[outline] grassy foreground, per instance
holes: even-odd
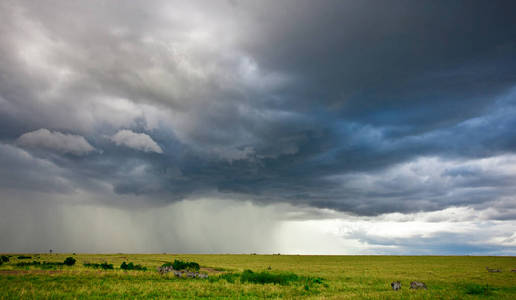
[[[228,298],[243,299],[266,298],[351,299],[516,299],[516,272],[510,271],[516,268],[516,257],[450,257],[428,256],[308,256],[286,255],[185,255],[167,254],[153,255],[131,254],[77,254],[26,254],[31,259],[18,259],[18,255],[10,254],[9,262],[0,265],[0,299],[40,298],[65,299],[76,298],[154,298]],[[198,262],[201,267],[200,271],[209,275],[208,279],[192,278],[177,278],[172,274],[159,275],[156,268],[175,259]],[[282,277],[285,273],[290,281],[281,284],[249,282],[245,278],[247,268],[258,274],[269,274]],[[59,265],[41,266],[17,266],[18,263],[35,261],[62,262],[68,255],[78,260],[74,266]],[[123,261],[143,265],[148,270],[120,270]],[[114,270],[106,270],[87,267],[83,263],[100,264],[106,262],[114,265]],[[410,281],[423,281],[427,286],[428,290],[410,290]],[[399,280],[402,284],[402,291],[393,291],[389,283]],[[486,267],[502,270],[495,273],[487,272]]]

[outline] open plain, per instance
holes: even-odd
[[[516,257],[434,256],[315,256],[293,255],[256,255],[252,254],[228,255],[144,254],[22,254],[30,258],[19,259],[20,254],[9,254],[9,261],[0,266],[0,299],[34,298],[39,299],[125,298],[130,299],[153,298],[214,298],[253,299],[257,298],[318,299],[476,299],[480,298],[499,299],[516,299],[516,264]],[[164,264],[175,260],[197,262],[200,266],[199,273],[208,274],[207,278],[176,277],[173,273],[160,274],[157,269]],[[252,274],[264,274],[273,278],[287,278],[287,281],[268,282],[253,281],[243,277],[250,269]],[[124,262],[143,266],[147,270],[123,270],[119,267]],[[412,281],[424,282],[428,289],[409,289]],[[68,257],[73,257],[77,262],[71,266],[57,264]],[[91,264],[112,264],[114,269],[91,268]],[[398,292],[391,289],[391,282],[400,281],[402,287]],[[38,264],[19,266],[20,262],[31,263],[35,262],[55,262],[56,264]],[[501,271],[491,273],[488,269]]]

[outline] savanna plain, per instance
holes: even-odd
[[[230,255],[139,254],[11,254],[2,254],[3,261],[0,267],[0,299],[105,299],[181,298],[238,299],[274,298],[299,299],[491,299],[516,299],[516,270],[516,257],[438,256],[316,256],[294,255],[258,255],[252,254]],[[171,272],[164,273],[157,270],[162,266],[171,266],[178,262],[186,263],[182,274]],[[428,289],[409,289],[412,281],[423,282]],[[391,289],[391,282],[400,281],[402,288],[398,292]],[[207,274],[202,276],[186,276],[189,274]]]

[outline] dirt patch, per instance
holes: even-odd
[[[206,267],[202,267],[201,269],[200,267],[200,271],[202,271],[210,273],[222,273],[225,271],[216,270],[213,268]]]

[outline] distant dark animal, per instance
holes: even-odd
[[[396,282],[392,282],[391,285],[392,289],[395,291],[397,291],[401,289],[401,282],[397,281]]]
[[[512,269],[511,272],[516,272],[516,269]]]
[[[410,283],[410,289],[427,289],[426,285],[424,284],[426,283],[415,281],[414,281]]]
[[[501,272],[501,270],[499,269],[492,269],[488,267],[486,267],[486,270],[489,272],[494,272],[492,273],[497,272]]]

